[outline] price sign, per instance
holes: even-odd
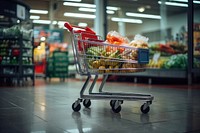
[[[153,61],[156,63],[158,63],[158,61],[160,57],[160,52],[156,53],[153,55]]]
[[[25,20],[25,7],[21,5],[17,4],[17,17],[21,19]]]

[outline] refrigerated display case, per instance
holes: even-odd
[[[1,85],[22,85],[30,78],[32,81],[32,85],[34,85],[34,74],[33,53],[33,25],[31,21],[29,19],[29,10],[30,8],[26,5],[24,3],[12,0],[10,1],[6,1],[2,0],[4,1],[0,1],[0,4],[3,5],[0,10],[0,17],[1,15],[0,24],[0,71]]]

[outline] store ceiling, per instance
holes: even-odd
[[[145,7],[145,11],[142,13],[149,14],[160,15],[160,5],[158,4],[158,0],[108,0],[107,3],[108,6],[120,7],[120,8],[122,12],[122,17],[124,14],[124,17],[129,18],[133,18],[125,16],[125,12],[130,12],[139,13],[138,10],[139,7]],[[57,8],[58,9],[54,10],[54,20],[59,21],[68,21],[71,23],[75,24],[75,25],[79,23],[79,22],[83,22],[88,23],[89,26],[93,26],[94,19],[89,19],[66,17],[63,14],[66,12],[72,12],[76,13],[80,12],[78,9],[78,7],[64,6],[63,3],[64,0],[53,0],[53,3],[57,4]],[[32,9],[49,10],[50,0],[24,0],[24,2],[28,4],[31,8]],[[176,14],[187,11],[187,8],[183,7],[167,6],[166,12],[168,16]],[[48,14],[46,15],[40,15],[40,19],[45,20],[49,20],[49,16]],[[94,0],[82,0],[81,3],[85,3],[94,4]],[[110,15],[107,16],[109,17],[118,17],[119,15],[119,11],[118,11],[114,13],[116,14]],[[81,12],[81,13],[94,14],[94,13],[85,12]],[[142,20],[145,21],[145,19]]]

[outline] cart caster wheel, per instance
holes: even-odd
[[[121,106],[118,106],[116,109],[114,106],[113,104],[112,109],[114,113],[119,113],[121,110]]]
[[[89,108],[91,106],[91,102],[90,99],[86,99],[83,101],[83,105],[87,108]]]
[[[111,100],[110,102],[110,106],[113,107],[115,104],[116,100]]]
[[[147,114],[150,110],[150,107],[149,106],[145,108],[147,109],[144,109],[145,104],[143,104],[140,109],[143,114]]]
[[[81,107],[81,105],[76,103],[75,101],[72,105],[72,109],[76,112],[80,111]],[[77,105],[76,106],[76,104],[77,104]]]

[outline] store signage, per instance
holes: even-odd
[[[25,20],[25,7],[21,5],[17,4],[17,17],[21,19]]]
[[[22,20],[29,19],[29,8],[23,4],[18,2],[8,1],[0,0],[0,5],[2,5],[0,9],[0,15],[3,15],[11,18],[15,18],[22,19]]]

